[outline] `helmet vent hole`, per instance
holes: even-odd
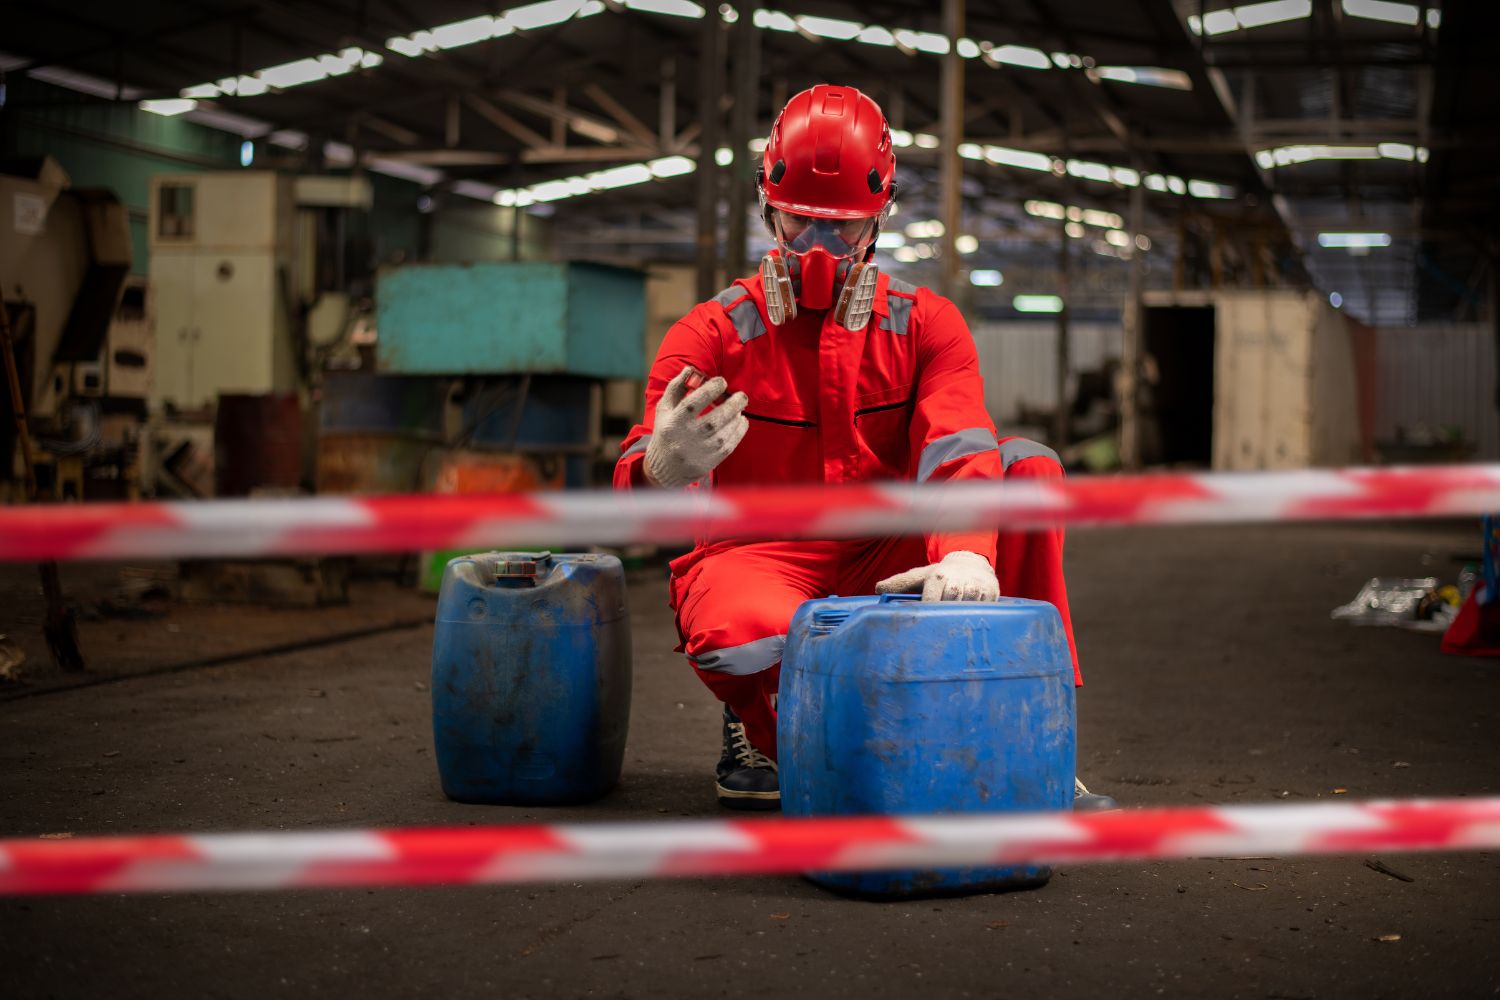
[[[872,194],[880,194],[883,185],[878,170],[872,167],[867,176],[867,183]]]
[[[786,166],[785,161],[779,159],[773,166],[769,176],[771,184],[779,184],[786,171]]]

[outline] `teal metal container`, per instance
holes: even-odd
[[[645,272],[590,263],[513,262],[482,262],[466,264],[417,264],[382,270],[377,281],[378,371],[402,374],[569,374],[602,379],[637,379],[644,378]]]

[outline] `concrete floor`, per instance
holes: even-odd
[[[1378,997],[1500,994],[1500,855],[1472,854],[1385,857],[1410,883],[1366,868],[1365,857],[1202,861],[1067,868],[1037,892],[881,904],[840,899],[794,877],[471,888],[0,900],[0,982],[7,997],[351,995],[648,996],[1055,996]],[[465,806],[443,800],[432,761],[427,676],[432,628],[423,624],[265,657],[253,649],[430,615],[430,601],[386,585],[362,584],[350,610],[278,612],[173,607],[165,618],[85,624],[96,674],[128,679],[85,687],[37,668],[28,687],[0,689],[0,835],[282,829],[535,820],[665,819],[716,815],[709,778],[717,750],[717,709],[676,655],[659,570],[634,581],[636,694],[625,776],[620,789],[594,806],[552,811]],[[1076,532],[1068,567],[1088,685],[1081,693],[1081,769],[1087,781],[1133,805],[1310,799],[1500,793],[1500,663],[1441,656],[1433,637],[1333,623],[1327,615],[1372,575],[1456,575],[1452,552],[1477,549],[1477,527],[1415,524]],[[0,567],[8,630],[21,636],[38,616],[29,567]],[[105,584],[116,568],[64,568],[75,594]],[[228,658],[218,666],[159,672],[213,656]]]

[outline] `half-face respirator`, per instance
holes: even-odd
[[[765,204],[762,193],[762,216],[777,246],[762,260],[761,273],[769,320],[775,325],[796,317],[799,307],[814,310],[833,309],[835,321],[849,329],[861,329],[868,323],[873,305],[878,269],[871,260],[879,230],[889,216],[889,205],[876,216],[838,219],[799,214]]]

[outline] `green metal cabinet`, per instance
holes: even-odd
[[[382,270],[377,284],[377,370],[390,373],[444,375],[473,374],[570,374],[603,379],[644,377],[645,272],[592,263],[482,262],[467,264],[417,264]]]

